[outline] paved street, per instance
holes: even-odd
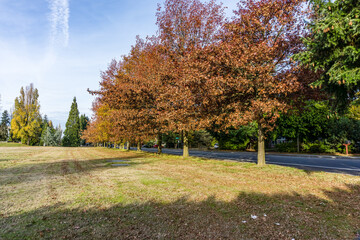
[[[266,156],[266,161],[268,164],[272,164],[295,167],[301,169],[312,171],[321,171],[343,173],[360,176],[360,157],[345,157],[335,156],[313,155],[282,154],[276,154],[268,153]],[[255,152],[217,151],[210,151],[190,150],[190,155],[193,156],[202,157],[211,159],[230,160],[244,162],[256,162],[257,155]],[[165,154],[182,155],[182,149],[162,149]],[[150,152],[155,152],[158,150],[154,148],[143,148],[142,150]]]

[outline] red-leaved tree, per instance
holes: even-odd
[[[198,76],[189,84],[203,86],[203,97],[202,104],[207,105],[204,109],[211,111],[212,118],[208,121],[220,128],[225,129],[229,127],[236,127],[253,122],[258,123],[258,165],[265,165],[265,133],[272,128],[280,112],[284,112],[291,106],[291,102],[303,91],[307,88],[308,80],[298,62],[292,61],[292,56],[300,51],[302,47],[301,37],[306,34],[302,20],[304,16],[303,7],[304,0],[241,0],[239,6],[239,10],[235,12],[236,16],[233,20],[226,23],[219,37],[219,41],[209,47],[193,53],[194,62],[192,72]]]

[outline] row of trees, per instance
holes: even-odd
[[[351,141],[350,150],[353,153],[360,152],[360,119],[359,115],[360,107],[356,102],[353,103],[346,114],[341,115],[331,110],[330,101],[307,101],[302,110],[294,108],[279,117],[276,122],[276,127],[271,131],[267,132],[267,136],[266,144],[267,148],[281,152],[303,152],[324,153],[345,152],[344,142]],[[220,149],[247,150],[256,148],[257,130],[256,124],[250,124],[237,129],[230,129],[226,132],[219,132],[209,131],[219,144]]]
[[[1,140],[20,141],[24,144],[30,145],[51,146],[78,146],[83,145],[86,143],[81,141],[80,137],[84,129],[86,129],[89,120],[83,113],[80,117],[75,97],[74,98],[66,125],[66,129],[64,133],[64,137],[62,139],[62,130],[60,126],[54,127],[52,121],[48,119],[46,115],[42,118],[40,111],[39,94],[37,89],[31,84],[24,89],[23,86],[20,91],[20,96],[15,99],[15,107],[12,116],[11,122],[7,111],[3,112],[2,120],[0,124],[0,134]],[[10,132],[9,129],[9,123],[10,125]]]
[[[273,128],[278,117],[294,105],[307,99],[316,91],[308,86],[318,77],[293,57],[305,48],[301,39],[307,35],[306,26],[302,19],[309,17],[304,10],[304,0],[286,0],[240,1],[234,18],[230,20],[224,18],[224,8],[214,1],[204,3],[198,0],[166,0],[163,6],[159,6],[157,14],[158,35],[142,39],[138,38],[130,53],[119,61],[113,60],[106,71],[101,74],[100,90],[90,92],[98,97],[93,106],[95,116],[89,128],[84,134],[84,138],[92,142],[101,142],[110,141],[115,142],[134,141],[139,143],[169,131],[182,132],[184,143],[183,157],[188,157],[188,131],[210,128],[217,131],[240,127],[252,123],[258,125],[258,165],[265,165],[265,133]]]
[[[93,106],[95,116],[89,129],[85,133],[84,138],[92,142],[116,142],[133,141],[139,143],[149,138],[157,137],[161,146],[161,135],[169,131],[182,133],[184,145],[184,157],[188,156],[188,132],[207,128],[215,132],[225,132],[253,124],[257,127],[258,165],[265,165],[265,137],[278,124],[286,126],[278,120],[280,116],[285,116],[289,109],[296,109],[290,112],[294,116],[299,112],[307,111],[308,101],[312,99],[329,99],[332,107],[340,113],[345,112],[347,105],[356,98],[360,79],[359,42],[357,37],[359,29],[359,2],[350,0],[337,0],[333,2],[322,0],[262,0],[240,1],[239,8],[231,20],[225,19],[222,6],[213,1],[204,4],[198,0],[166,0],[157,13],[158,35],[142,39],[138,38],[130,53],[119,61],[113,61],[102,75],[101,88],[97,91],[89,91],[98,97]],[[296,139],[306,127],[298,123],[299,129],[295,130]]]

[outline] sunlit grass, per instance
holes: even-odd
[[[261,168],[251,163],[242,163],[194,158],[185,159],[175,156],[157,156],[153,154],[130,152],[100,148],[0,148],[0,239],[31,239],[35,238],[68,239],[129,239],[225,239],[353,239],[360,228],[360,178],[347,175],[304,171],[292,168],[271,165]],[[128,160],[129,166],[113,167],[109,160]]]

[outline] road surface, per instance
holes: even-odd
[[[266,156],[266,163],[271,164],[294,167],[301,169],[312,171],[321,171],[343,173],[360,176],[360,157],[346,157],[340,156],[318,155],[289,154],[288,154],[268,153]],[[202,157],[210,159],[229,160],[243,162],[256,162],[257,157],[257,153],[253,152],[222,151],[213,151],[189,150],[190,156]],[[182,155],[182,149],[168,149],[164,148],[163,152],[167,154],[178,155]],[[157,148],[143,148],[142,151],[152,152],[156,152]]]

